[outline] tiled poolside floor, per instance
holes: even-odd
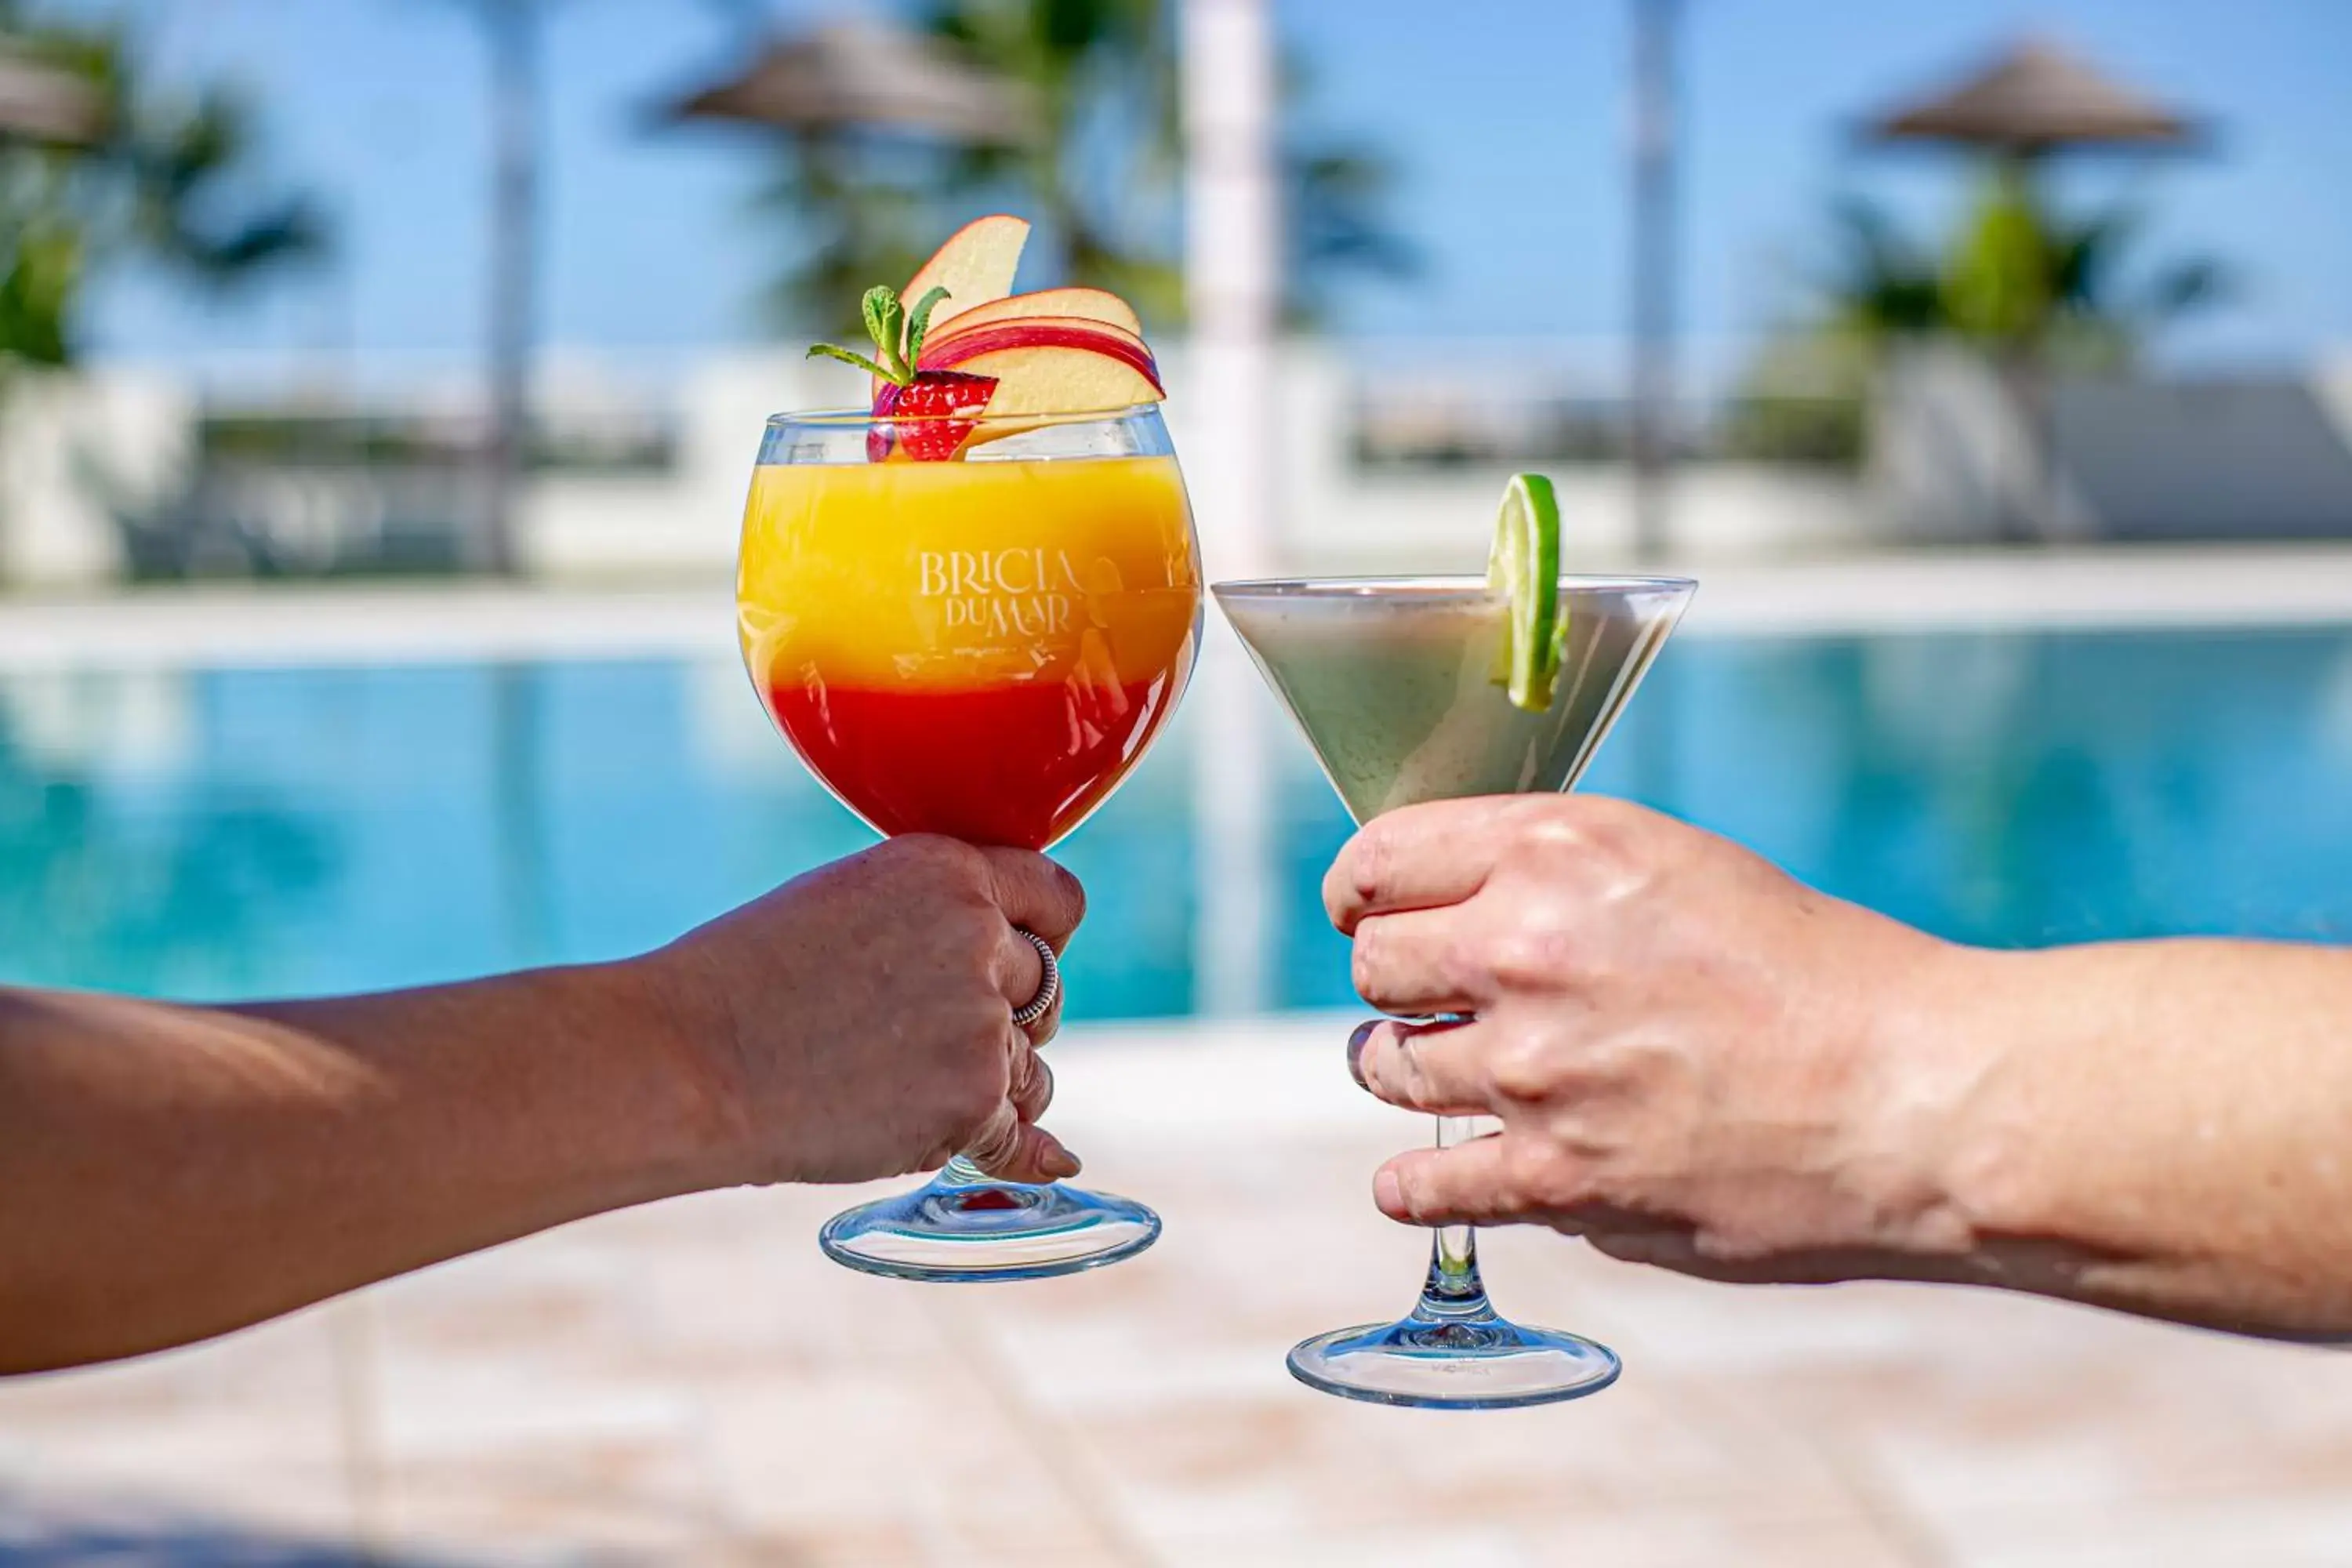
[[[1102,1274],[1019,1287],[957,1289],[874,1282],[824,1263],[811,1237],[841,1192],[729,1193],[603,1218],[446,1267],[219,1343],[127,1366],[0,1385],[0,1565],[689,1564],[1303,1568],[1659,1568],[1664,1565],[2339,1564],[2352,1563],[2352,1354],[2251,1344],[2023,1300],[1889,1287],[1745,1292],[1634,1270],[1541,1234],[1490,1237],[1491,1279],[1509,1308],[1612,1342],[1629,1366],[1620,1385],[1581,1404],[1496,1415],[1427,1415],[1352,1405],[1297,1388],[1280,1365],[1295,1338],[1402,1306],[1422,1264],[1419,1239],[1372,1215],[1364,1197],[1371,1163],[1422,1133],[1346,1086],[1328,1023],[1061,1047],[1062,1129],[1089,1159],[1089,1179],[1154,1200],[1169,1229],[1152,1254]]]

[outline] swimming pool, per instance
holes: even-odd
[[[195,998],[328,991],[418,982],[525,963],[614,956],[656,943],[804,868],[869,841],[771,734],[731,663],[563,662],[291,669],[23,671],[0,676],[0,978]],[[1732,834],[1824,889],[1963,940],[2009,945],[2193,931],[2332,939],[2352,933],[2352,629],[1689,638],[1669,648],[1586,781]],[[1126,789],[1061,852],[1090,886],[1094,911],[1069,963],[1074,1017],[1181,1016],[1195,995],[1193,748],[1203,743],[1200,716],[1189,712]],[[1315,888],[1349,826],[1305,751],[1286,731],[1266,744],[1268,1006],[1324,1007],[1349,1002],[1343,946],[1323,923]]]

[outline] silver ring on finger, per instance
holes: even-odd
[[[1046,941],[1024,928],[1014,927],[1016,934],[1026,940],[1037,952],[1042,966],[1042,978],[1036,992],[1029,1001],[1013,1012],[1012,1022],[1024,1029],[1045,1016],[1059,999],[1061,984],[1058,959],[1053,948]]]

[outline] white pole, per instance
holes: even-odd
[[[1182,104],[1186,153],[1186,283],[1189,311],[1189,384],[1180,389],[1189,445],[1183,453],[1211,580],[1262,574],[1273,568],[1276,494],[1276,337],[1280,302],[1281,237],[1276,142],[1277,72],[1269,0],[1182,0]],[[1271,904],[1267,699],[1231,633],[1212,623],[1192,698],[1196,806],[1194,1004],[1205,1015],[1262,1012],[1272,999],[1267,967]]]
[[[517,533],[519,494],[528,460],[530,382],[537,308],[542,103],[541,66],[542,43],[539,0],[490,0],[480,8],[491,55],[493,153],[491,276],[488,316],[490,404],[487,451],[488,502],[481,564],[493,574],[510,576],[520,564]]]
[[[1680,0],[1633,0],[1631,133],[1632,254],[1631,468],[1635,552],[1641,562],[1655,563],[1669,552],[1669,493],[1675,433],[1674,340],[1678,255],[1677,201],[1677,73],[1675,38]]]

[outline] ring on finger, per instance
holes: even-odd
[[[1059,998],[1061,984],[1058,959],[1052,946],[1044,939],[1024,928],[1013,927],[1015,933],[1028,942],[1036,951],[1042,965],[1042,977],[1036,992],[1029,1001],[1013,1011],[1012,1022],[1024,1029],[1045,1016]]]

